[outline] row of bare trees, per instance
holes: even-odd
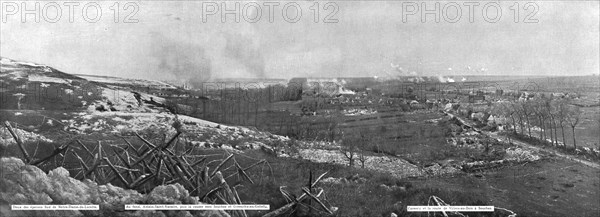
[[[369,135],[369,130],[363,130],[352,134],[342,135],[340,152],[342,153],[348,162],[348,166],[353,167],[357,159],[360,163],[361,168],[365,168],[366,155],[365,154],[364,148],[368,146],[372,139],[372,135]]]
[[[532,132],[532,128],[536,126],[539,127],[539,139],[545,141],[549,140],[553,145],[558,145],[559,141],[559,134],[558,129],[560,129],[562,143],[566,146],[567,142],[565,136],[565,128],[570,128],[572,135],[572,142],[575,149],[577,148],[575,128],[581,122],[581,111],[579,107],[571,103],[571,99],[565,98],[559,98],[547,97],[543,95],[539,95],[531,98],[521,98],[508,101],[503,101],[495,104],[492,109],[492,114],[496,116],[508,118],[511,122],[506,125],[511,125],[513,133],[533,137]]]

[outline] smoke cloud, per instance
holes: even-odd
[[[202,1],[139,1],[140,9],[136,16],[140,23],[116,23],[110,14],[105,14],[100,22],[92,23],[79,19],[72,23],[66,18],[57,23],[21,21],[16,14],[1,26],[0,37],[0,50],[3,57],[49,65],[68,73],[112,76],[196,83],[219,78],[264,78],[377,76],[382,77],[430,77],[434,81],[439,74],[448,82],[448,75],[460,83],[460,76],[473,75],[585,75],[599,72],[599,60],[598,1],[569,2],[549,1],[536,2],[542,9],[536,17],[541,21],[535,24],[515,23],[512,17],[504,17],[497,23],[486,23],[479,14],[474,23],[464,17],[459,23],[437,22],[402,22],[402,2],[384,1],[338,1],[339,10],[335,15],[339,23],[326,23],[321,20],[333,10],[321,10],[319,22],[315,22],[310,6],[315,2],[300,3],[303,10],[302,19],[296,23],[286,22],[277,10],[273,22],[269,22],[266,9],[260,22],[255,23],[230,21],[222,23],[218,13],[206,22],[202,22]],[[103,8],[111,7],[112,2],[100,2]],[[503,8],[511,7],[511,2],[502,3]]]
[[[151,43],[152,45],[151,56],[155,58],[158,64],[158,69],[159,73],[172,75],[173,79],[179,81],[186,81],[190,83],[199,83],[207,81],[211,78],[212,74],[211,67],[211,60],[207,55],[205,49],[201,46],[178,41],[171,40],[160,33],[153,32],[151,34]]]
[[[236,61],[240,64],[245,67],[245,70],[256,78],[265,78],[265,60],[262,54],[257,45],[253,42],[252,38],[243,36],[237,32],[232,34],[225,34],[226,44],[223,53],[226,57],[230,58]]]

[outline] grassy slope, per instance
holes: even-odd
[[[484,205],[488,198],[482,194],[432,186],[424,184],[419,180],[404,179],[404,180],[395,179],[391,175],[338,165],[323,163],[315,163],[302,160],[271,157],[260,152],[247,152],[246,155],[256,158],[264,158],[269,161],[273,169],[273,175],[268,172],[262,173],[258,170],[251,174],[257,181],[255,185],[248,184],[239,190],[242,201],[251,201],[257,203],[267,203],[274,207],[279,207],[285,204],[285,199],[279,191],[279,186],[286,186],[289,190],[297,195],[301,193],[300,188],[307,185],[310,171],[316,176],[324,172],[330,171],[325,177],[349,177],[357,174],[361,177],[366,178],[366,182],[352,182],[339,184],[329,183],[319,184],[318,187],[322,187],[328,203],[340,209],[336,216],[388,216],[392,212],[405,216],[420,216],[416,214],[406,213],[406,205],[426,205],[430,195],[437,195],[449,203],[457,204]],[[383,184],[390,186],[395,185],[405,187],[405,190],[399,188],[389,191],[379,186]],[[252,215],[260,216],[258,212]],[[319,215],[315,212],[310,215]],[[307,213],[296,213],[300,215]],[[243,159],[241,156],[236,159]]]
[[[360,183],[320,184],[330,205],[340,208],[337,216],[389,216],[390,211],[405,216],[422,216],[426,214],[408,213],[404,211],[406,205],[426,205],[429,196],[434,195],[453,205],[495,205],[515,210],[521,216],[563,216],[576,213],[582,216],[594,216],[598,212],[594,205],[598,203],[598,171],[560,161],[546,161],[524,166],[515,172],[514,168],[505,168],[478,176],[464,175],[415,180],[395,180],[391,175],[324,163],[315,163],[297,159],[277,158],[258,151],[246,151],[245,156],[253,158],[237,157],[240,164],[247,165],[259,159],[267,159],[272,167],[274,173],[266,172],[267,168],[257,168],[250,172],[256,184],[242,183],[244,187],[240,188],[240,196],[243,202],[268,203],[274,209],[286,203],[279,190],[279,186],[286,186],[292,193],[300,194],[299,188],[308,182],[308,175],[311,170],[316,175],[326,171],[331,171],[326,177],[348,177],[356,174],[368,180]],[[431,153],[444,147],[442,141],[421,140],[415,137],[396,142],[385,143],[388,151],[403,154],[419,153]],[[400,124],[401,127],[388,129],[387,134],[395,135],[399,131],[401,135],[410,136],[408,132],[422,132],[416,128],[437,132],[434,124]],[[44,122],[43,118],[33,119],[11,116],[12,120],[35,129],[38,122]],[[404,118],[419,122],[433,117],[417,114]],[[111,139],[111,135],[94,134],[86,135],[86,139]],[[381,184],[405,187],[390,191],[380,187]],[[62,111],[44,113],[50,117],[61,118]],[[387,119],[374,121],[370,120],[365,122],[374,122],[375,126],[386,123]],[[422,154],[416,158],[432,161],[437,158],[429,159],[427,154]],[[8,155],[18,155],[18,152],[2,152],[3,156]],[[60,106],[74,107],[78,105],[64,104]],[[34,144],[29,144],[28,148],[33,152]],[[47,133],[54,129],[43,129]],[[45,103],[62,104],[54,101]],[[53,146],[60,145],[58,140]],[[251,213],[258,216],[260,212]],[[358,127],[354,130],[366,129]],[[299,211],[298,215],[306,214]],[[555,170],[562,167],[565,170]],[[478,216],[472,213],[468,216]],[[119,140],[115,135],[114,140]],[[578,203],[572,201],[583,201]]]

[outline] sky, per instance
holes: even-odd
[[[518,1],[500,1],[497,6],[485,1],[412,1],[318,1],[240,1],[238,11],[234,10],[236,2],[206,1],[112,1],[80,2],[70,14],[68,3],[57,1],[39,1],[39,12],[35,11],[35,2],[2,1],[0,31],[0,57],[46,64],[69,73],[113,76],[159,80],[178,80],[205,81],[218,78],[352,77],[358,76],[435,75],[451,76],[470,75],[501,75],[505,76],[530,75],[586,75],[599,73],[600,7],[598,1],[540,1],[529,5]],[[223,22],[221,13],[227,9],[234,11]],[[433,10],[432,14],[426,14],[423,21],[421,11]],[[33,14],[26,14],[24,9],[34,10]],[[35,22],[35,12],[40,18],[39,22]],[[469,5],[474,5],[471,18]],[[439,3],[439,10],[435,11],[435,3]],[[236,13],[241,19],[235,22]],[[441,19],[435,22],[436,13]],[[499,15],[495,6],[502,10]]]

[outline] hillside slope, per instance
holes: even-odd
[[[287,141],[287,138],[242,127],[230,127],[188,116],[172,114],[166,107],[164,98],[140,91],[144,89],[152,90],[163,89],[176,90],[176,87],[160,82],[146,82],[136,79],[115,78],[91,76],[85,78],[59,71],[51,67],[33,63],[21,62],[4,58],[0,59],[0,93],[2,102],[0,107],[1,121],[10,121],[15,125],[16,131],[27,140],[29,136],[35,140],[42,138],[47,141],[59,143],[67,142],[74,137],[95,140],[121,140],[121,136],[130,136],[134,133],[146,134],[152,137],[175,134],[175,130],[172,126],[176,122],[181,125],[180,129],[183,133],[183,141],[208,147],[223,147],[223,143],[236,143],[242,149],[247,146],[257,148],[274,141]],[[0,141],[6,141],[5,145],[14,143],[10,134],[3,128],[0,132]]]

